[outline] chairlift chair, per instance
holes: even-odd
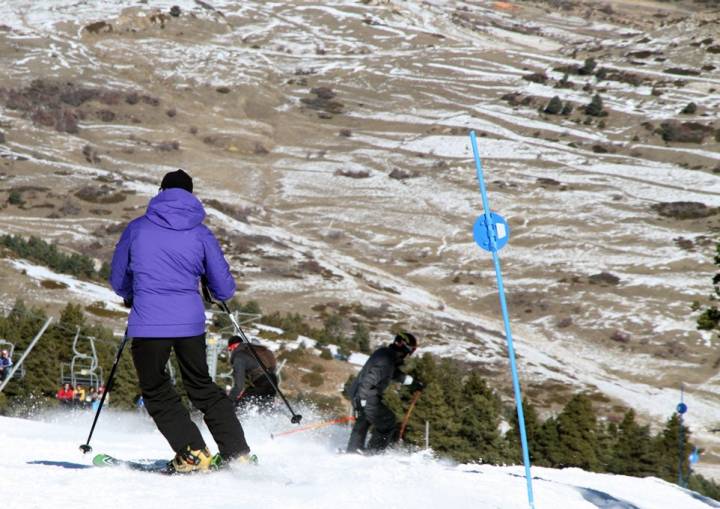
[[[80,327],[77,327],[75,336],[73,340],[72,350],[74,355],[70,363],[61,365],[61,383],[69,383],[74,387],[81,385],[88,387],[93,387],[97,390],[102,383],[103,377],[103,371],[99,364],[97,353],[95,346],[95,338],[90,336],[80,336]],[[79,347],[79,343],[82,339],[89,341],[90,354],[80,351]],[[65,373],[65,366],[69,367],[69,373]]]
[[[9,357],[12,362],[14,356],[15,344],[5,339],[0,339],[0,350],[8,350]],[[12,376],[19,380],[25,377],[25,368],[22,364],[16,371],[13,365],[12,370]]]

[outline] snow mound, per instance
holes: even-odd
[[[84,441],[93,417],[91,412],[55,411],[30,420],[0,416],[0,434],[5,452],[0,472],[4,487],[3,507],[37,509],[67,509],[102,504],[115,508],[152,509],[177,506],[190,507],[288,509],[446,508],[523,509],[528,508],[522,467],[496,467],[484,465],[461,465],[435,458],[430,451],[413,452],[394,451],[374,458],[340,454],[336,451],[344,445],[350,430],[341,426],[271,438],[270,434],[293,428],[285,415],[249,415],[242,418],[249,443],[260,459],[259,466],[238,466],[216,474],[170,477],[122,469],[99,469],[91,466],[91,454],[83,456],[77,447]],[[706,509],[720,504],[655,478],[642,479],[585,472],[577,469],[558,470],[534,468],[536,509],[679,509]],[[105,452],[125,459],[166,458],[171,455],[169,448],[148,417],[142,414],[109,410],[101,416],[92,444],[95,452]],[[318,421],[320,417],[304,409],[307,423]],[[204,435],[213,449],[214,443],[202,425]]]

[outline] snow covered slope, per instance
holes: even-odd
[[[308,432],[271,439],[270,434],[290,427],[285,416],[252,416],[243,420],[249,442],[260,458],[260,466],[239,466],[227,472],[185,477],[169,477],[120,469],[101,469],[90,466],[91,455],[83,456],[77,446],[85,440],[93,414],[89,412],[56,412],[35,420],[0,417],[0,439],[4,452],[0,470],[3,487],[3,508],[64,509],[94,506],[141,509],[182,506],[187,507],[290,509],[314,508],[448,508],[519,509],[528,507],[522,467],[498,467],[456,464],[433,458],[429,452],[396,452],[369,458],[335,453],[344,444],[349,431],[345,428]],[[535,468],[536,508],[587,509],[702,509],[720,507],[718,503],[654,478],[638,479],[620,476],[593,474],[576,469],[558,470]],[[170,450],[147,416],[110,411],[101,417],[92,445],[97,452],[103,451],[124,458],[165,458]],[[314,417],[306,412],[305,420],[312,421]],[[215,445],[203,428],[209,444]]]

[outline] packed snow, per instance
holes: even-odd
[[[373,457],[338,454],[348,438],[349,428],[341,425],[272,438],[271,434],[293,428],[284,414],[265,416],[254,414],[242,418],[249,444],[259,457],[259,466],[235,465],[229,470],[216,473],[171,477],[119,468],[98,468],[91,465],[92,454],[102,452],[124,459],[159,459],[171,456],[169,447],[146,414],[108,410],[102,414],[92,442],[94,452],[84,456],[77,447],[85,440],[94,415],[89,411],[53,411],[33,420],[0,417],[0,439],[3,443],[5,460],[0,465],[0,477],[3,481],[3,508],[60,509],[101,505],[115,508],[152,509],[181,505],[187,507],[290,509],[440,508],[523,509],[529,507],[523,468],[519,466],[499,467],[475,464],[458,464],[434,456],[432,452],[397,450]],[[578,469],[560,470],[533,468],[536,509],[610,509],[702,509],[720,507],[719,503],[655,478],[642,479],[584,472]],[[318,422],[322,418],[305,409],[304,423]],[[209,446],[216,448],[207,430],[201,425]]]

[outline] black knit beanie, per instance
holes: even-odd
[[[168,172],[163,178],[161,183],[160,188],[164,190],[172,188],[180,188],[192,193],[193,191],[193,182],[191,177],[186,172],[181,169],[172,172]]]

